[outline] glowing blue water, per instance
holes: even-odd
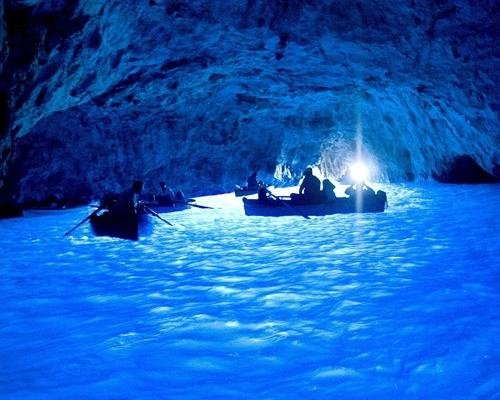
[[[2,252],[0,286],[0,397],[6,399],[308,399],[398,399],[500,399],[500,220],[500,186],[387,186],[390,208],[382,214],[315,217],[309,220],[298,217],[244,217],[240,200],[228,195],[199,199],[199,203],[221,207],[216,210],[192,209],[163,216],[176,225],[175,229],[155,220],[151,234],[136,242],[92,237],[86,224],[65,239],[62,234],[88,214],[87,208],[42,214],[30,213],[24,218],[0,221],[0,244]]]

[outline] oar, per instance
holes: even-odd
[[[213,207],[205,206],[200,205],[187,202],[175,201],[172,202],[176,204],[181,204],[190,206],[205,209],[214,209]]]
[[[162,221],[166,223],[171,226],[175,226],[173,224],[168,221],[164,219],[157,213],[156,212],[145,205],[143,204],[141,204],[144,209],[152,215],[158,218]]]
[[[64,234],[64,237],[68,236],[71,233],[88,220],[99,211],[103,208],[99,207],[89,215],[86,217],[79,223],[71,229]]]
[[[274,195],[271,191],[266,188],[264,188],[265,190],[270,196],[278,201],[282,204],[292,209],[300,215],[304,217],[306,219],[310,219],[310,217],[303,213],[298,209],[287,202],[284,201],[277,196]]]

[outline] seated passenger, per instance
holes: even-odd
[[[130,189],[123,192],[115,196],[114,195],[106,194],[102,201],[102,207],[108,209],[110,215],[119,217],[137,213],[140,203],[140,198],[143,187],[143,182],[139,180],[136,180]]]
[[[355,196],[363,196],[364,198],[368,197],[375,196],[375,192],[371,187],[367,186],[365,182],[363,180],[361,183],[353,184],[348,187],[345,191],[346,192],[344,193],[350,197],[357,195]]]
[[[186,199],[184,194],[181,190],[177,190],[175,194],[175,201],[181,203],[186,203]]]
[[[324,179],[323,182],[323,188],[322,190],[323,198],[325,202],[329,202],[335,200],[336,198],[335,191],[334,193],[335,185],[328,179]]]
[[[267,201],[269,198],[269,193],[267,189],[263,187],[262,187],[258,189],[258,200],[263,201]]]
[[[159,204],[164,205],[173,205],[175,197],[173,191],[167,186],[165,182],[161,181],[163,182],[160,182],[160,192],[156,195],[155,199]]]
[[[299,188],[299,194],[294,193],[293,192],[291,196],[292,202],[302,204],[318,203],[322,201],[321,184],[320,180],[315,176],[313,175],[311,167],[307,167],[303,174],[304,177]]]
[[[247,179],[247,189],[256,189],[259,187],[259,183],[257,180],[257,172],[253,172]]]
[[[105,210],[105,213],[108,214],[113,210],[115,206],[118,201],[118,195],[114,193],[106,192],[100,200],[100,203],[99,208]]]

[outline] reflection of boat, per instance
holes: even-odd
[[[140,206],[135,212],[125,213],[111,213],[107,210],[98,210],[90,216],[90,223],[93,231],[96,236],[107,236],[132,240],[138,240],[139,236],[139,230],[140,226],[147,223],[147,216]]]
[[[337,198],[332,201],[315,204],[295,204],[288,198],[284,199],[279,197],[273,198],[267,198],[264,200],[243,198],[245,214],[251,216],[287,216],[294,215],[321,216],[340,213],[354,213],[377,212],[382,212],[386,209],[387,199],[386,193],[382,191],[378,191],[376,195],[368,196],[364,197],[362,202],[356,202],[356,199],[352,197],[341,197]]]

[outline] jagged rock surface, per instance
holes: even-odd
[[[446,169],[456,159],[467,155],[485,172],[500,177],[499,83],[498,2],[485,0],[385,1],[258,0],[217,2],[207,0],[101,1],[28,1],[0,2],[1,29],[0,144],[1,192],[22,202],[54,195],[77,201],[108,190],[121,190],[137,177],[151,187],[163,179],[193,195],[231,190],[235,183],[241,183],[250,171],[259,168],[261,178],[295,182],[306,165],[315,164],[326,175],[339,179],[359,150],[373,169],[372,179],[390,181],[425,180],[448,175]]]

